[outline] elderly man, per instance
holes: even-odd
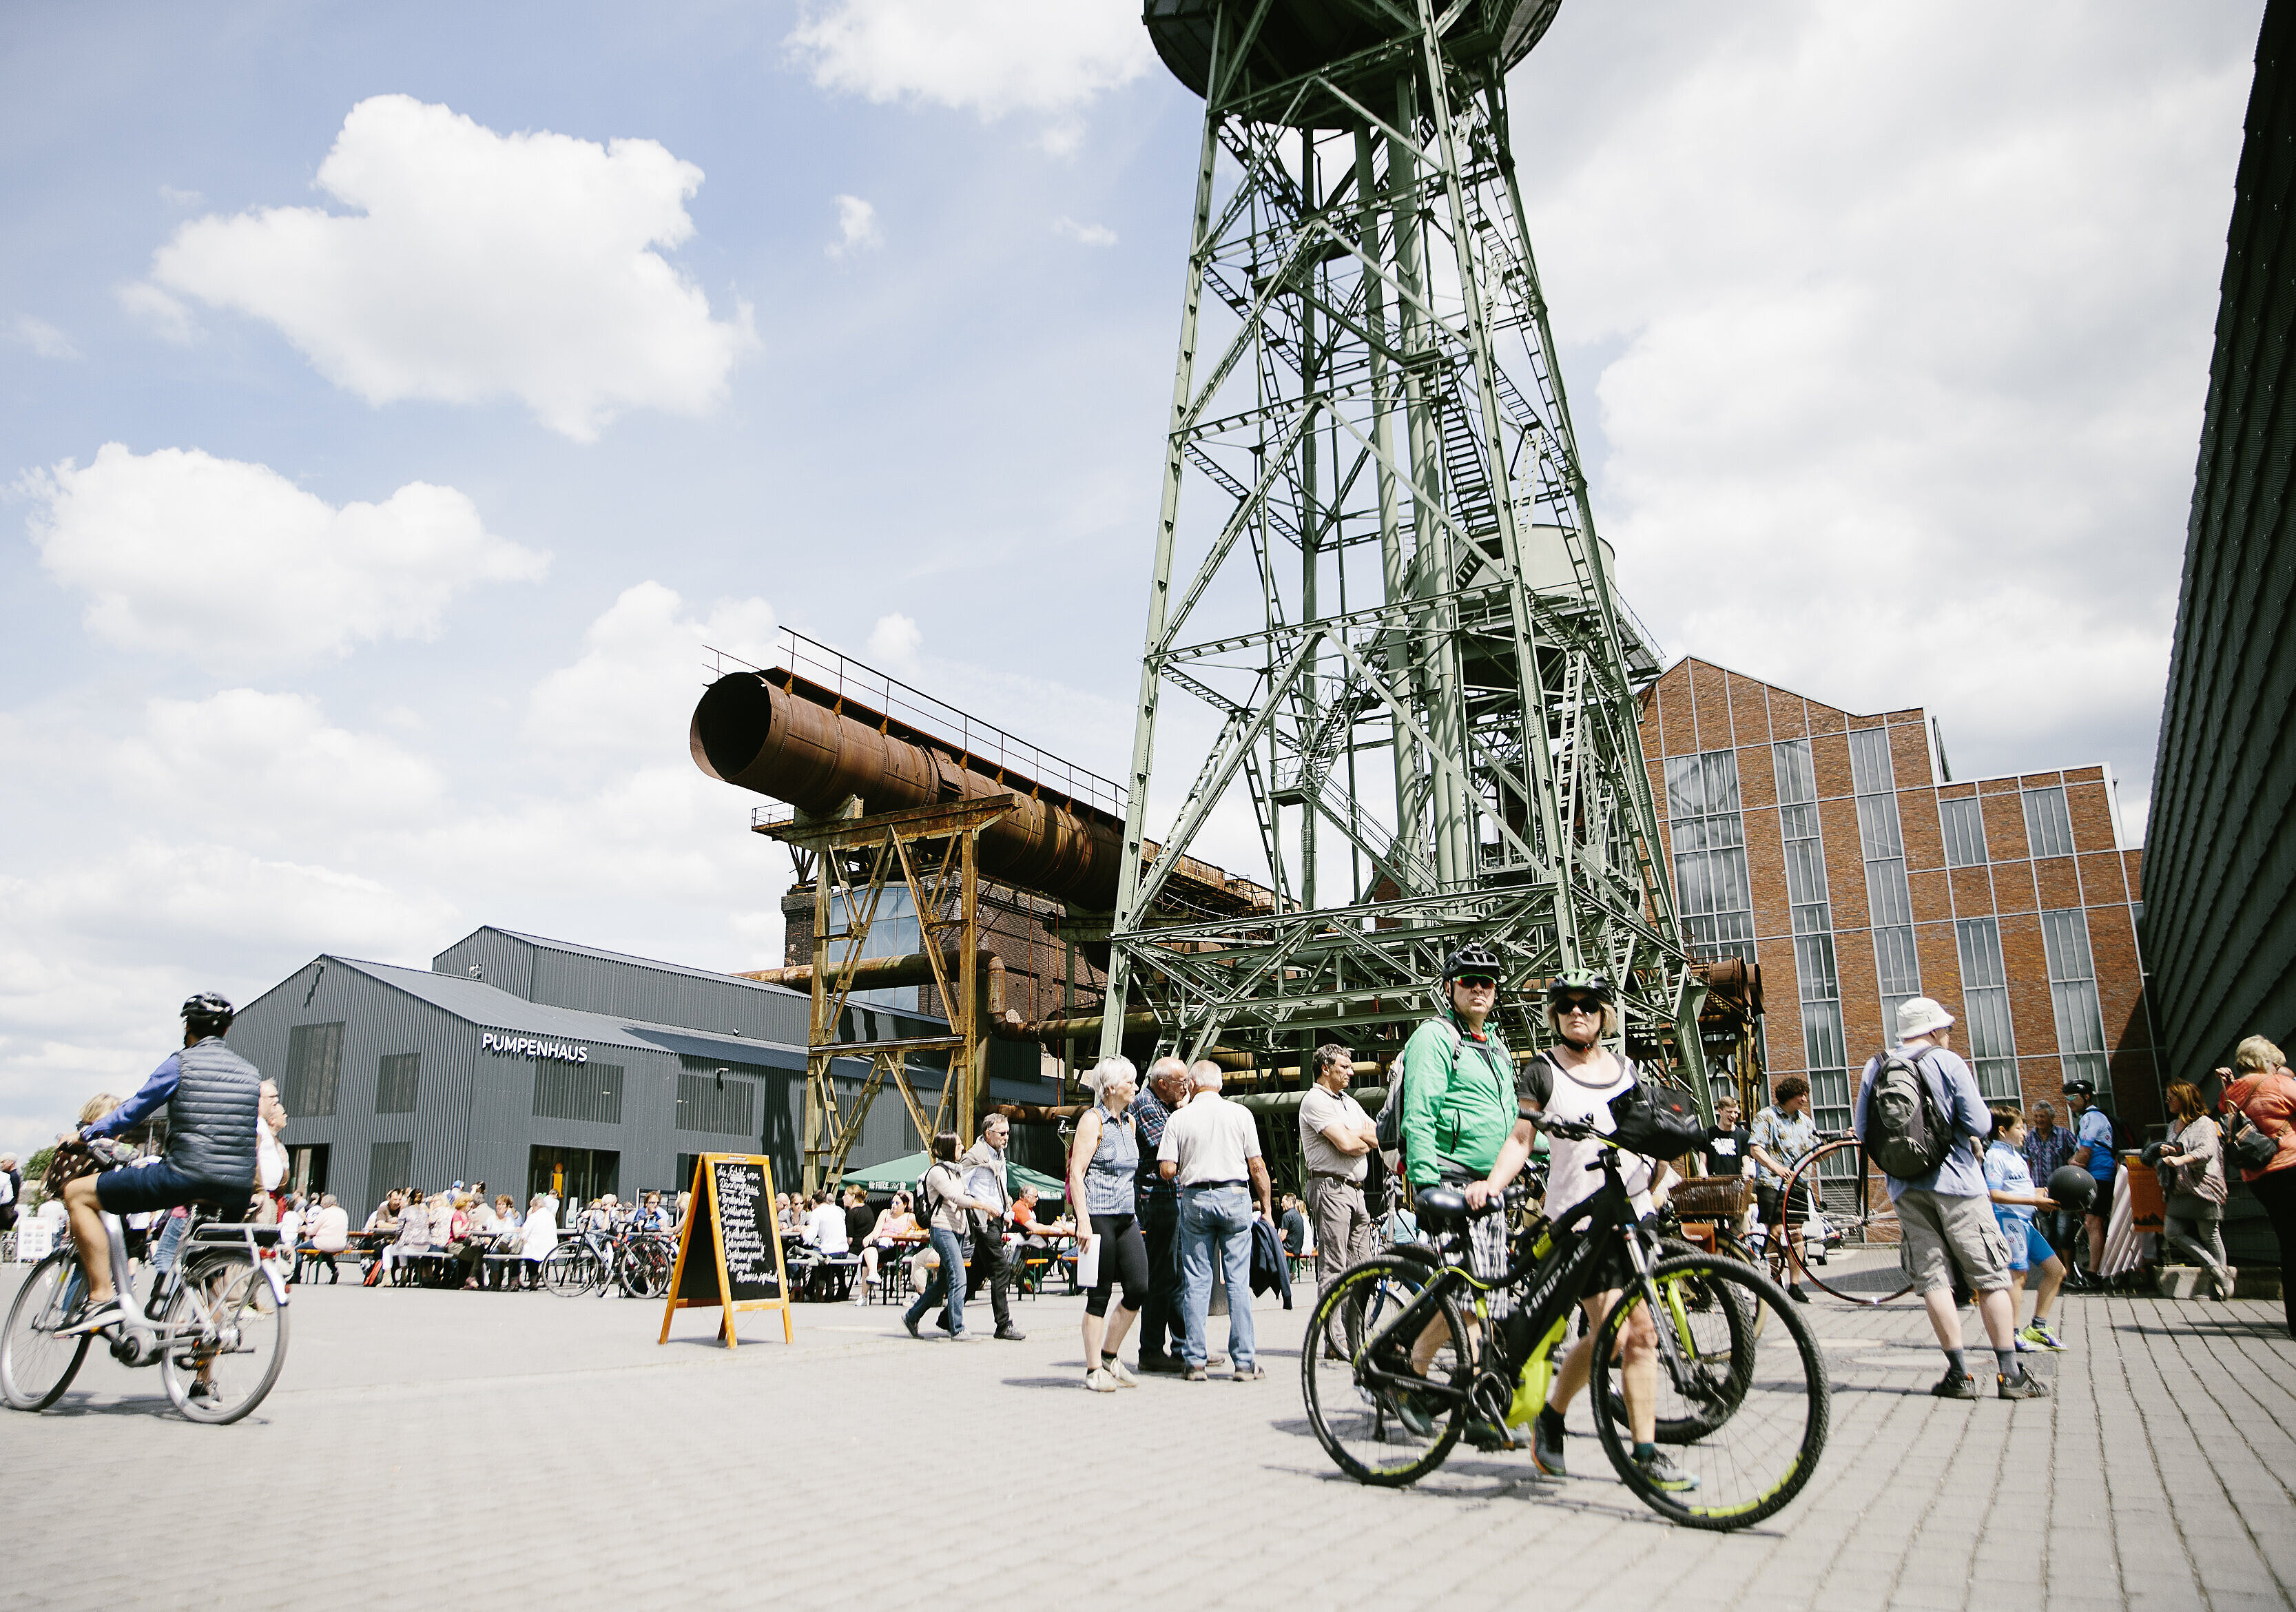
[[[1373,1253],[1376,1241],[1364,1191],[1370,1151],[1376,1144],[1376,1123],[1349,1093],[1354,1060],[1351,1049],[1329,1043],[1315,1051],[1315,1083],[1303,1096],[1298,1114],[1319,1295],[1349,1264]]]
[[[1010,1312],[1013,1264],[1004,1245],[1004,1231],[1012,1208],[1005,1150],[1010,1140],[1010,1121],[1002,1114],[993,1114],[983,1123],[980,1139],[958,1161],[967,1193],[976,1200],[994,1205],[995,1214],[972,1214],[971,1258],[975,1277],[990,1287],[996,1339],[1021,1342],[1026,1335],[1013,1325]]]
[[[2036,1184],[2044,1188],[2054,1171],[2070,1160],[2078,1142],[2074,1132],[2058,1124],[2054,1106],[2044,1101],[2035,1103],[2030,1110],[2030,1123],[2022,1150],[2029,1173]],[[2072,1237],[2081,1229],[2079,1213],[2045,1209],[2035,1214],[2035,1223],[2070,1270],[2073,1263],[2070,1255]]]
[[[1258,1381],[1266,1374],[1256,1363],[1250,1272],[1254,1198],[1261,1218],[1273,1219],[1270,1181],[1251,1114],[1221,1096],[1222,1073],[1216,1064],[1204,1060],[1189,1069],[1193,1096],[1165,1125],[1158,1153],[1160,1175],[1177,1184],[1181,1200],[1180,1226],[1187,1336],[1183,1346],[1187,1381],[1208,1379],[1207,1323],[1216,1261],[1227,1291],[1234,1380]]]
[[[1149,1259],[1148,1300],[1139,1321],[1140,1348],[1139,1372],[1183,1376],[1187,1369],[1181,1347],[1185,1334],[1179,1248],[1179,1193],[1177,1185],[1150,1166],[1137,1175],[1137,1214]],[[1177,1057],[1166,1056],[1150,1065],[1145,1085],[1129,1106],[1144,1159],[1153,1160],[1171,1116],[1186,1103],[1190,1090],[1186,1063]]]

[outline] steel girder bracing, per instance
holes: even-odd
[[[803,1187],[808,1193],[837,1181],[878,1093],[890,1084],[922,1139],[952,1128],[969,1143],[986,1084],[986,1028],[979,978],[978,848],[980,833],[1016,809],[1018,797],[997,795],[948,805],[774,826],[771,834],[813,858],[814,904],[809,1041],[802,1123]],[[906,886],[919,923],[919,944],[947,1013],[949,1035],[890,1039],[846,1039],[839,1034],[870,929],[889,882]],[[907,1060],[914,1054],[945,1054],[946,1073],[930,1114],[911,1082]],[[848,1106],[840,1102],[833,1076],[837,1060],[865,1057],[870,1070]]]
[[[1599,966],[1624,983],[1628,1038],[1661,1046],[1702,1098],[1693,977],[1662,870],[1636,698],[1655,655],[1614,597],[1592,519],[1507,143],[1504,82],[1494,61],[1453,59],[1444,21],[1420,0],[1418,23],[1360,57],[1243,95],[1220,62],[1241,56],[1267,8],[1239,3],[1218,13],[1159,514],[1103,1051],[1117,1048],[1126,1004],[1156,1011],[1167,1046],[1294,1050],[1329,1032],[1376,1040],[1424,1011],[1444,952],[1471,933],[1504,947],[1517,1014],[1529,988],[1568,966]],[[1233,866],[1253,848],[1264,855],[1278,912],[1250,921],[1175,923],[1157,908],[1166,871],[1186,854]],[[1338,102],[1356,121],[1341,129],[1285,127],[1300,106]],[[1349,90],[1375,61],[1392,66],[1391,94],[1374,105]],[[1160,818],[1153,860],[1141,860],[1152,800]]]

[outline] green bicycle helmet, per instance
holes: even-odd
[[[1581,968],[1566,970],[1551,980],[1546,989],[1545,995],[1550,1005],[1568,995],[1587,994],[1607,1005],[1616,1002],[1614,986],[1608,976],[1597,970]]]

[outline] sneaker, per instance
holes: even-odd
[[[1478,1417],[1470,1420],[1465,1432],[1466,1440],[1479,1452],[1496,1452],[1511,1451],[1518,1447],[1516,1439],[1509,1429],[1498,1424]]]
[[[904,1314],[903,1322],[909,1335],[914,1338],[921,1338],[918,1318],[912,1314]]]
[[[1933,1397],[1974,1401],[1980,1397],[1976,1379],[1969,1373],[1955,1371],[1949,1369],[1931,1391]]]
[[[1016,1328],[1009,1323],[996,1327],[993,1336],[997,1339],[1006,1341],[1024,1341],[1026,1335]]]
[[[212,1381],[195,1379],[186,1390],[185,1397],[188,1402],[218,1401],[220,1397],[220,1392]]]
[[[1636,1463],[1643,1476],[1654,1488],[1669,1493],[1693,1492],[1700,1486],[1699,1477],[1679,1467],[1665,1451],[1656,1450],[1647,1458],[1636,1458]]]
[[[1431,1438],[1435,1436],[1436,1429],[1432,1420],[1420,1403],[1416,1395],[1407,1390],[1393,1393],[1389,1403],[1398,1422],[1415,1437]]]
[[[1167,1354],[1144,1354],[1140,1359],[1137,1369],[1143,1374],[1183,1376],[1188,1371],[1185,1361],[1178,1356]]]
[[[1218,1353],[1208,1353],[1205,1362],[1207,1367],[1219,1367],[1227,1363],[1227,1356]]]
[[[2066,1347],[2048,1322],[2037,1320],[2030,1323],[2017,1334],[2017,1344],[2021,1351],[2062,1352]]]
[[[953,1336],[960,1336],[952,1326],[948,1312],[945,1308],[937,1316],[935,1323],[938,1329]]]
[[[2015,1377],[2001,1376],[1997,1378],[1997,1397],[2005,1400],[2040,1399],[2049,1397],[2049,1387],[2021,1365]]]
[[[1201,1382],[1209,1380],[1209,1372],[1205,1366],[1191,1366],[1186,1371],[1185,1380],[1192,1382]]]
[[[1114,1393],[1119,1386],[1106,1370],[1095,1370],[1086,1372],[1084,1385],[1088,1390],[1097,1393]]]
[[[1239,1368],[1232,1373],[1232,1380],[1238,1382],[1256,1382],[1264,1379],[1267,1374],[1264,1370],[1256,1364],[1246,1367]]]
[[[963,1343],[979,1340],[981,1335],[972,1330],[959,1330],[950,1332],[950,1338],[952,1341]]]
[[[1532,1454],[1534,1464],[1540,1472],[1547,1477],[1559,1477],[1567,1476],[1564,1453],[1564,1420],[1543,1407],[1533,1420]]]
[[[2231,1300],[2234,1297],[2236,1285],[2236,1273],[2229,1272],[2224,1276],[2211,1278],[2211,1289],[2216,1298],[2222,1300]]]
[[[1101,1368],[1120,1387],[1130,1388],[1138,1387],[1138,1379],[1135,1373],[1117,1357],[1103,1355]]]
[[[95,1333],[105,1327],[119,1323],[125,1317],[124,1307],[116,1295],[100,1304],[86,1308],[77,1321],[57,1329],[56,1336],[65,1337]]]
[[[1789,1296],[1795,1302],[1806,1305],[1810,1302],[1808,1295],[1800,1283],[1792,1283],[1788,1286]]]

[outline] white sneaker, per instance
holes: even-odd
[[[1087,1372],[1084,1385],[1088,1390],[1098,1393],[1111,1393],[1116,1391],[1119,1385],[1109,1371],[1103,1369]]]
[[[1138,1387],[1138,1378],[1120,1359],[1104,1359],[1103,1369],[1103,1373],[1110,1377],[1119,1387],[1130,1388]]]

